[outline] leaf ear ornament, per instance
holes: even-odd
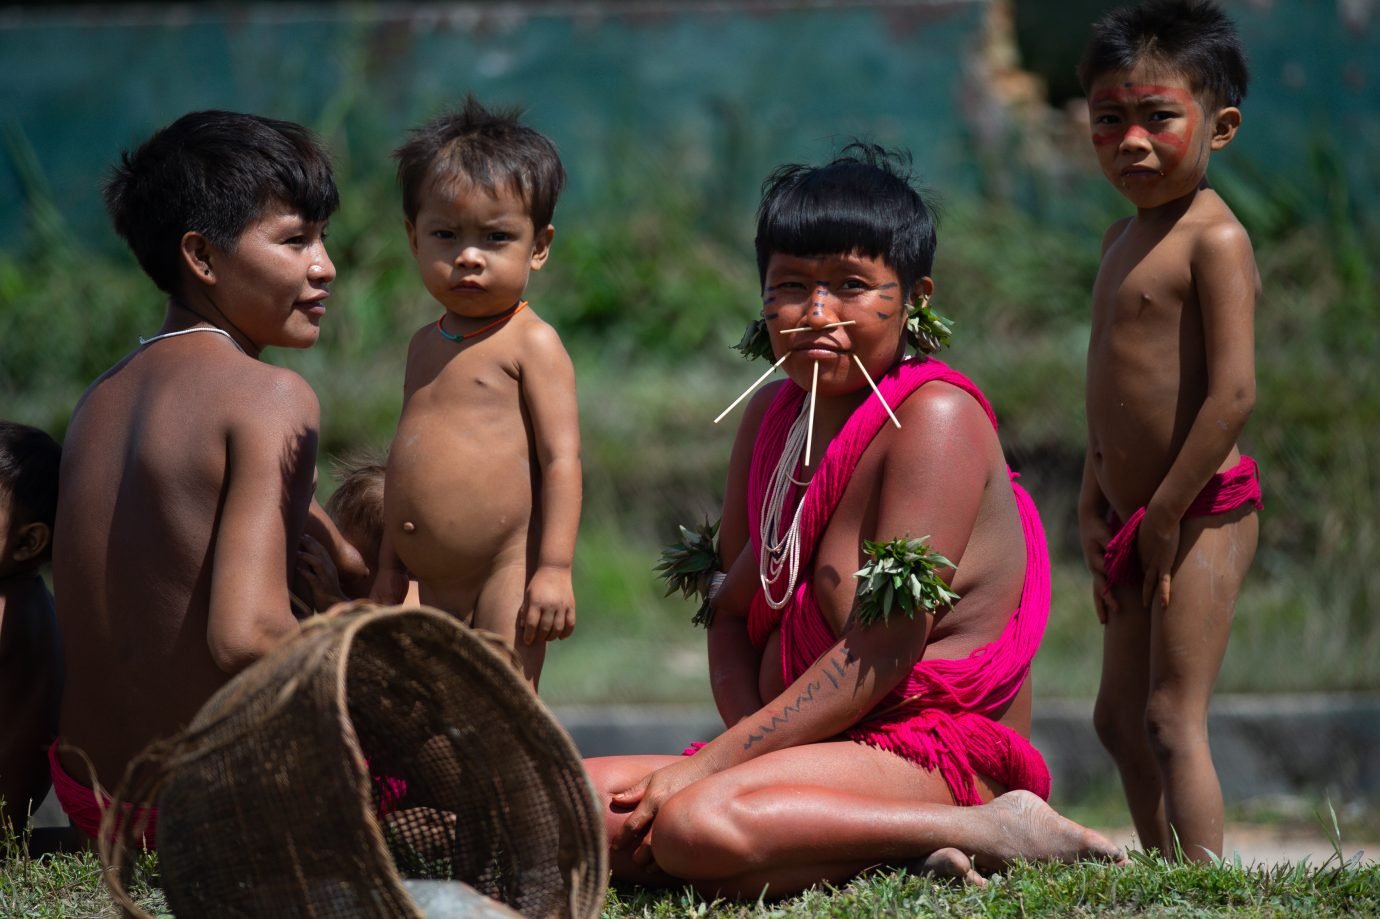
[[[908,345],[918,353],[933,354],[950,344],[952,333],[952,320],[942,316],[933,309],[928,295],[922,295],[908,308],[905,334]]]

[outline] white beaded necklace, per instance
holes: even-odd
[[[223,329],[211,326],[197,326],[186,329],[153,335],[146,338],[142,336],[138,337],[139,344],[143,346],[162,339],[177,337],[183,335],[200,332],[216,333],[225,336],[243,354],[244,350],[234,338]]]
[[[808,400],[802,403],[801,411],[789,430],[783,449],[764,496],[760,525],[761,553],[759,559],[759,574],[766,602],[773,609],[781,609],[787,605],[794,590],[799,572],[800,541],[799,526],[804,504],[804,493],[799,501],[791,522],[784,535],[777,536],[781,514],[793,483],[798,484],[792,475],[803,454],[810,425],[810,407]],[[787,575],[786,590],[779,600],[773,596],[772,585],[778,581],[784,568]]]

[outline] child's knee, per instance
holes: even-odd
[[[1161,760],[1189,752],[1199,745],[1206,746],[1207,740],[1206,713],[1199,710],[1197,706],[1188,705],[1175,695],[1167,692],[1152,692],[1148,700],[1144,716],[1144,728],[1154,755]]]
[[[1128,705],[1107,700],[1099,695],[1094,709],[1093,722],[1095,730],[1104,748],[1115,757],[1142,748],[1145,741],[1145,724],[1142,711],[1131,711]]]

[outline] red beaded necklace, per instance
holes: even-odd
[[[446,339],[453,342],[462,342],[479,335],[505,323],[528,305],[528,301],[521,301],[511,309],[501,314],[492,321],[478,329],[459,335],[454,335],[446,331],[443,326],[444,315],[437,320],[435,326],[438,332]]]

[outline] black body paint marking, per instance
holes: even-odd
[[[806,690],[798,695],[795,703],[784,706],[781,715],[772,715],[770,723],[759,726],[759,733],[749,735],[748,739],[743,748],[745,750],[749,749],[757,742],[762,741],[779,727],[788,723],[792,714],[798,714],[805,703],[813,700],[815,691],[821,687],[821,683],[817,681],[808,684]]]

